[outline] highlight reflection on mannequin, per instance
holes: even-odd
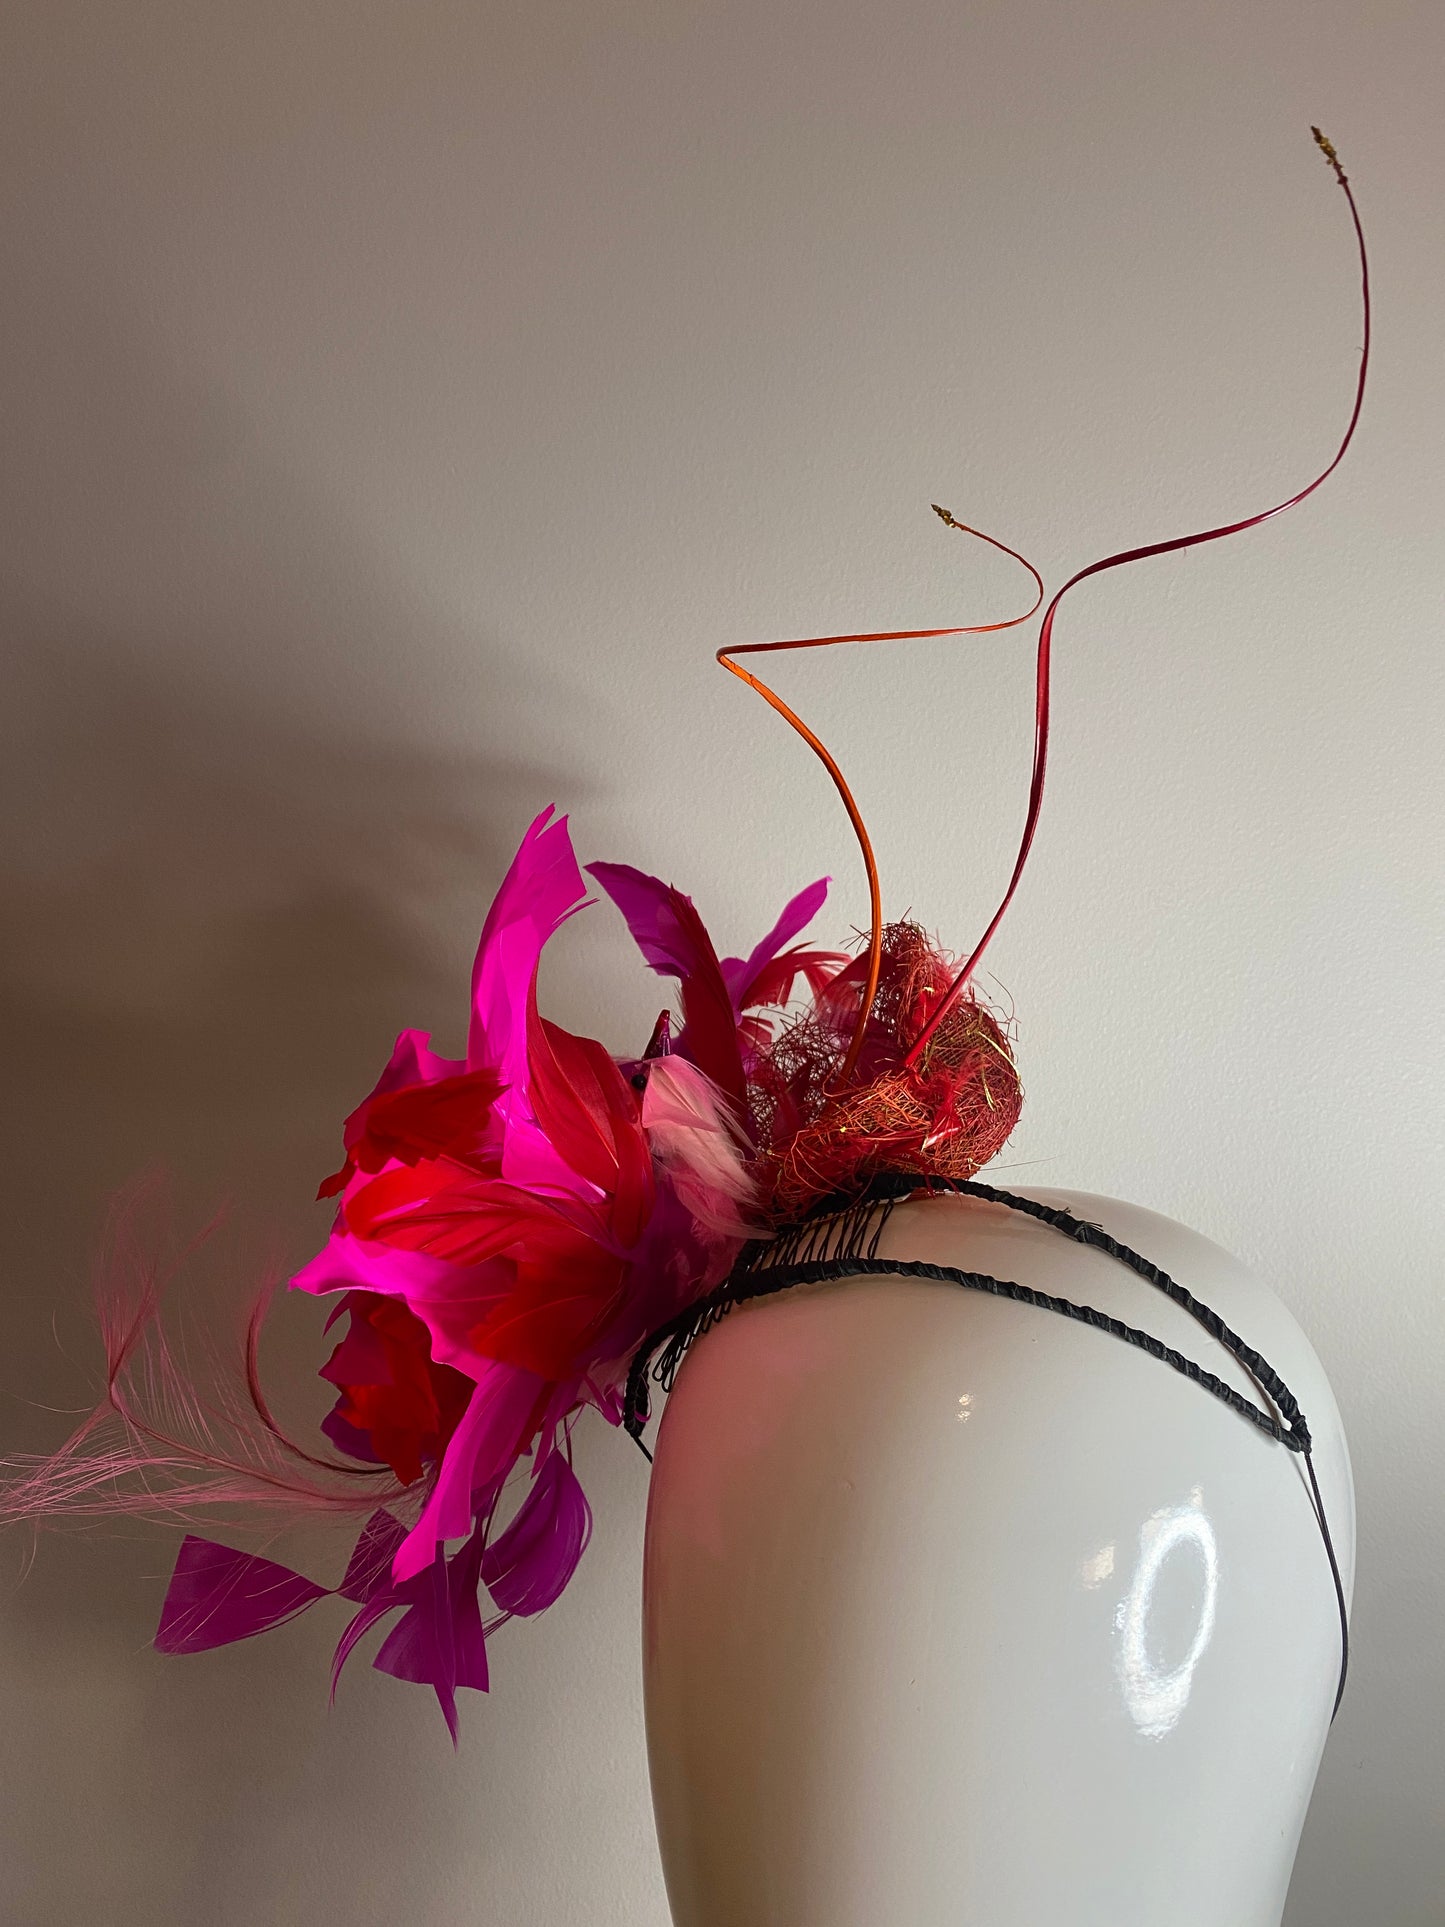
[[[1158,1510],[1141,1525],[1139,1558],[1127,1596],[1120,1603],[1114,1620],[1118,1638],[1116,1665],[1126,1707],[1139,1732],[1150,1739],[1163,1738],[1177,1725],[1189,1702],[1195,1671],[1211,1640],[1214,1627],[1218,1581],[1218,1555],[1214,1530],[1203,1508],[1202,1492],[1196,1487],[1186,1505]],[[1160,1576],[1171,1554],[1196,1548],[1202,1564],[1203,1581],[1196,1626],[1183,1658],[1167,1669],[1158,1664],[1149,1651],[1149,1621]]]
[[[1084,1586],[1091,1590],[1095,1589],[1115,1571],[1116,1546],[1111,1543],[1103,1547],[1099,1552],[1083,1563],[1081,1576]]]

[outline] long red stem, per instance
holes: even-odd
[[[1353,407],[1342,439],[1330,463],[1303,488],[1266,510],[1217,527],[1111,554],[1080,570],[1066,582],[1049,603],[1042,622],[1037,649],[1035,745],[1027,811],[1021,840],[1008,886],[985,931],[905,1059],[911,1066],[922,1056],[941,1021],[963,993],[1012,902],[1032,846],[1042,805],[1049,739],[1051,650],[1055,617],[1061,601],[1076,585],[1092,576],[1140,560],[1227,537],[1257,526],[1301,503],[1323,483],[1340,463],[1354,436],[1363,402],[1370,353],[1371,313],[1369,270],[1363,227],[1348,179],[1333,147],[1317,127],[1311,130],[1345,193],[1358,244],[1363,314],[1363,344]]]

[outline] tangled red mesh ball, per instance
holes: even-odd
[[[1012,1133],[1021,1109],[1022,1091],[1005,1027],[974,995],[955,1001],[914,1066],[905,1057],[953,981],[955,965],[914,923],[894,923],[884,931],[880,975],[855,1073],[843,1089],[835,1086],[852,1035],[864,984],[863,958],[847,966],[818,993],[810,1007],[761,1047],[749,1077],[749,1098],[760,1155],[759,1171],[774,1223],[789,1223],[822,1198],[857,1192],[879,1170],[916,1172],[922,1177],[968,1178],[997,1154]]]

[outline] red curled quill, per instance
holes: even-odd
[[[941,1021],[963,993],[1012,902],[1029,855],[1041,811],[1047,761],[1050,713],[1050,674],[1053,625],[1060,604],[1069,591],[1087,578],[1137,561],[1228,537],[1260,525],[1299,504],[1321,486],[1342,460],[1354,436],[1363,404],[1371,342],[1371,306],[1368,256],[1358,208],[1335,148],[1316,126],[1311,131],[1346,196],[1358,246],[1363,317],[1362,351],[1353,405],[1342,440],[1329,464],[1304,487],[1268,509],[1220,526],[1112,554],[1079,570],[1056,592],[1044,615],[1037,648],[1035,747],[1028,805],[1021,841],[1008,886],[990,922],[929,1021],[908,1052],[907,1063],[916,1064],[927,1049]]]

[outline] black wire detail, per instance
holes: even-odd
[[[689,1347],[738,1305],[801,1285],[859,1276],[899,1276],[948,1283],[1052,1312],[1134,1345],[1208,1392],[1275,1441],[1301,1457],[1309,1480],[1311,1503],[1327,1556],[1340,1617],[1342,1659],[1332,1720],[1343,1696],[1349,1661],[1349,1627],[1342,1578],[1312,1458],[1312,1434],[1295,1398],[1279,1374],[1211,1309],[1161,1269],[1099,1227],[1064,1210],[975,1181],[918,1178],[916,1174],[884,1173],[874,1178],[860,1196],[825,1199],[802,1221],[772,1239],[747,1245],[724,1283],[659,1328],[639,1347],[631,1362],[623,1406],[623,1425],[650,1462],[652,1455],[641,1438],[651,1410],[649,1380],[669,1392]],[[930,1263],[879,1258],[878,1245],[895,1203],[904,1199],[937,1192],[976,1197],[1027,1215],[1081,1244],[1105,1253],[1165,1294],[1240,1362],[1276,1410],[1272,1413],[1158,1338],[1096,1309],[1007,1280]]]

